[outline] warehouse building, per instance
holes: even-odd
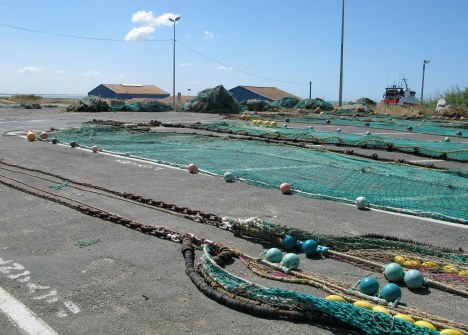
[[[88,96],[97,96],[103,98],[119,100],[124,100],[136,98],[143,98],[162,99],[170,96],[169,93],[153,85],[142,85],[120,84],[101,84],[95,88],[88,93]]]

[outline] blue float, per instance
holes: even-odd
[[[384,299],[388,302],[394,302],[400,299],[401,297],[401,290],[399,286],[393,283],[389,283],[385,285],[381,289],[380,293],[380,297]]]
[[[302,247],[301,248],[304,253],[308,256],[310,256],[317,253],[318,245],[316,241],[311,239],[309,239],[302,243]]]
[[[51,139],[52,144],[57,144],[58,143],[58,139],[54,137],[54,138]]]
[[[235,178],[232,172],[228,172],[224,173],[224,180],[227,182],[232,182],[236,179]]]
[[[317,252],[320,253],[328,253],[329,249],[329,248],[325,246],[321,246],[319,245],[317,249]]]
[[[364,278],[359,281],[359,290],[364,294],[373,296],[373,295],[377,294],[377,293],[379,289],[379,282],[374,277],[370,276]]]
[[[277,263],[281,262],[282,258],[283,258],[281,250],[277,248],[270,248],[266,253],[265,257],[268,262]]]
[[[71,147],[74,148],[78,145],[77,144],[75,141],[71,141],[70,144]]]
[[[388,281],[399,281],[404,278],[404,273],[403,269],[400,264],[396,263],[391,263],[386,266],[385,267],[384,272],[383,272]]]
[[[368,200],[364,197],[360,196],[361,197],[356,198],[355,203],[358,209],[364,209],[369,206],[369,204]]]
[[[286,250],[293,250],[296,248],[297,244],[297,240],[295,236],[291,235],[286,235],[282,240],[282,247]]]
[[[407,287],[413,289],[417,289],[421,287],[426,284],[426,280],[424,279],[423,274],[418,270],[412,269],[408,271],[407,271],[404,276],[404,281]]]
[[[292,253],[287,253],[283,258],[281,262],[281,265],[289,270],[291,270],[298,269],[300,264],[300,260],[298,256],[296,254]]]

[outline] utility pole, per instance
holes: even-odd
[[[311,99],[311,91],[312,87],[312,83],[310,80],[309,85],[309,99]]]
[[[344,6],[345,2],[346,1],[342,0],[342,20],[341,39],[341,49],[340,68],[340,74],[339,93],[339,105],[341,108],[342,104],[342,96],[343,76],[343,54],[344,34]]]
[[[174,26],[173,33],[173,111],[175,111],[175,106],[176,104],[175,99],[176,101],[175,94],[175,49],[176,51],[175,47],[176,39],[175,34],[176,30],[175,29],[175,25],[178,20],[180,20],[180,17],[175,17],[177,18],[169,18],[170,21],[173,22],[173,28]]]

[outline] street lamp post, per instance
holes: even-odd
[[[340,74],[339,93],[339,105],[341,108],[342,104],[342,97],[343,77],[343,54],[344,34],[344,6],[346,1],[342,0],[342,18],[341,37],[341,48],[340,67]]]
[[[429,60],[424,60],[423,65],[422,83],[421,94],[421,103],[423,103],[424,86],[425,70],[425,66],[431,61]]]
[[[173,64],[173,109],[175,112],[175,104],[176,106],[175,99],[175,44],[176,40],[175,35],[175,26],[176,22],[180,20],[180,18],[179,16],[174,18],[169,18],[170,21],[173,22]]]

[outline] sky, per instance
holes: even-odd
[[[58,94],[85,95],[100,84],[136,84],[155,85],[172,94],[173,70],[174,25],[169,18],[181,17],[175,26],[176,37],[175,50],[176,92],[193,95],[204,89],[222,85],[227,89],[240,85],[276,87],[303,98],[308,98],[310,81],[312,97],[337,102],[339,90],[342,0],[238,0],[234,1],[212,0],[82,0],[78,1],[48,0],[0,0],[0,93],[15,94]],[[409,86],[420,98],[424,60],[430,60],[425,69],[424,98],[431,98],[457,87],[464,90],[468,85],[468,24],[466,20],[468,0],[345,0],[343,78],[343,101],[366,97],[380,102],[386,86],[400,84],[402,78],[407,78]]]

